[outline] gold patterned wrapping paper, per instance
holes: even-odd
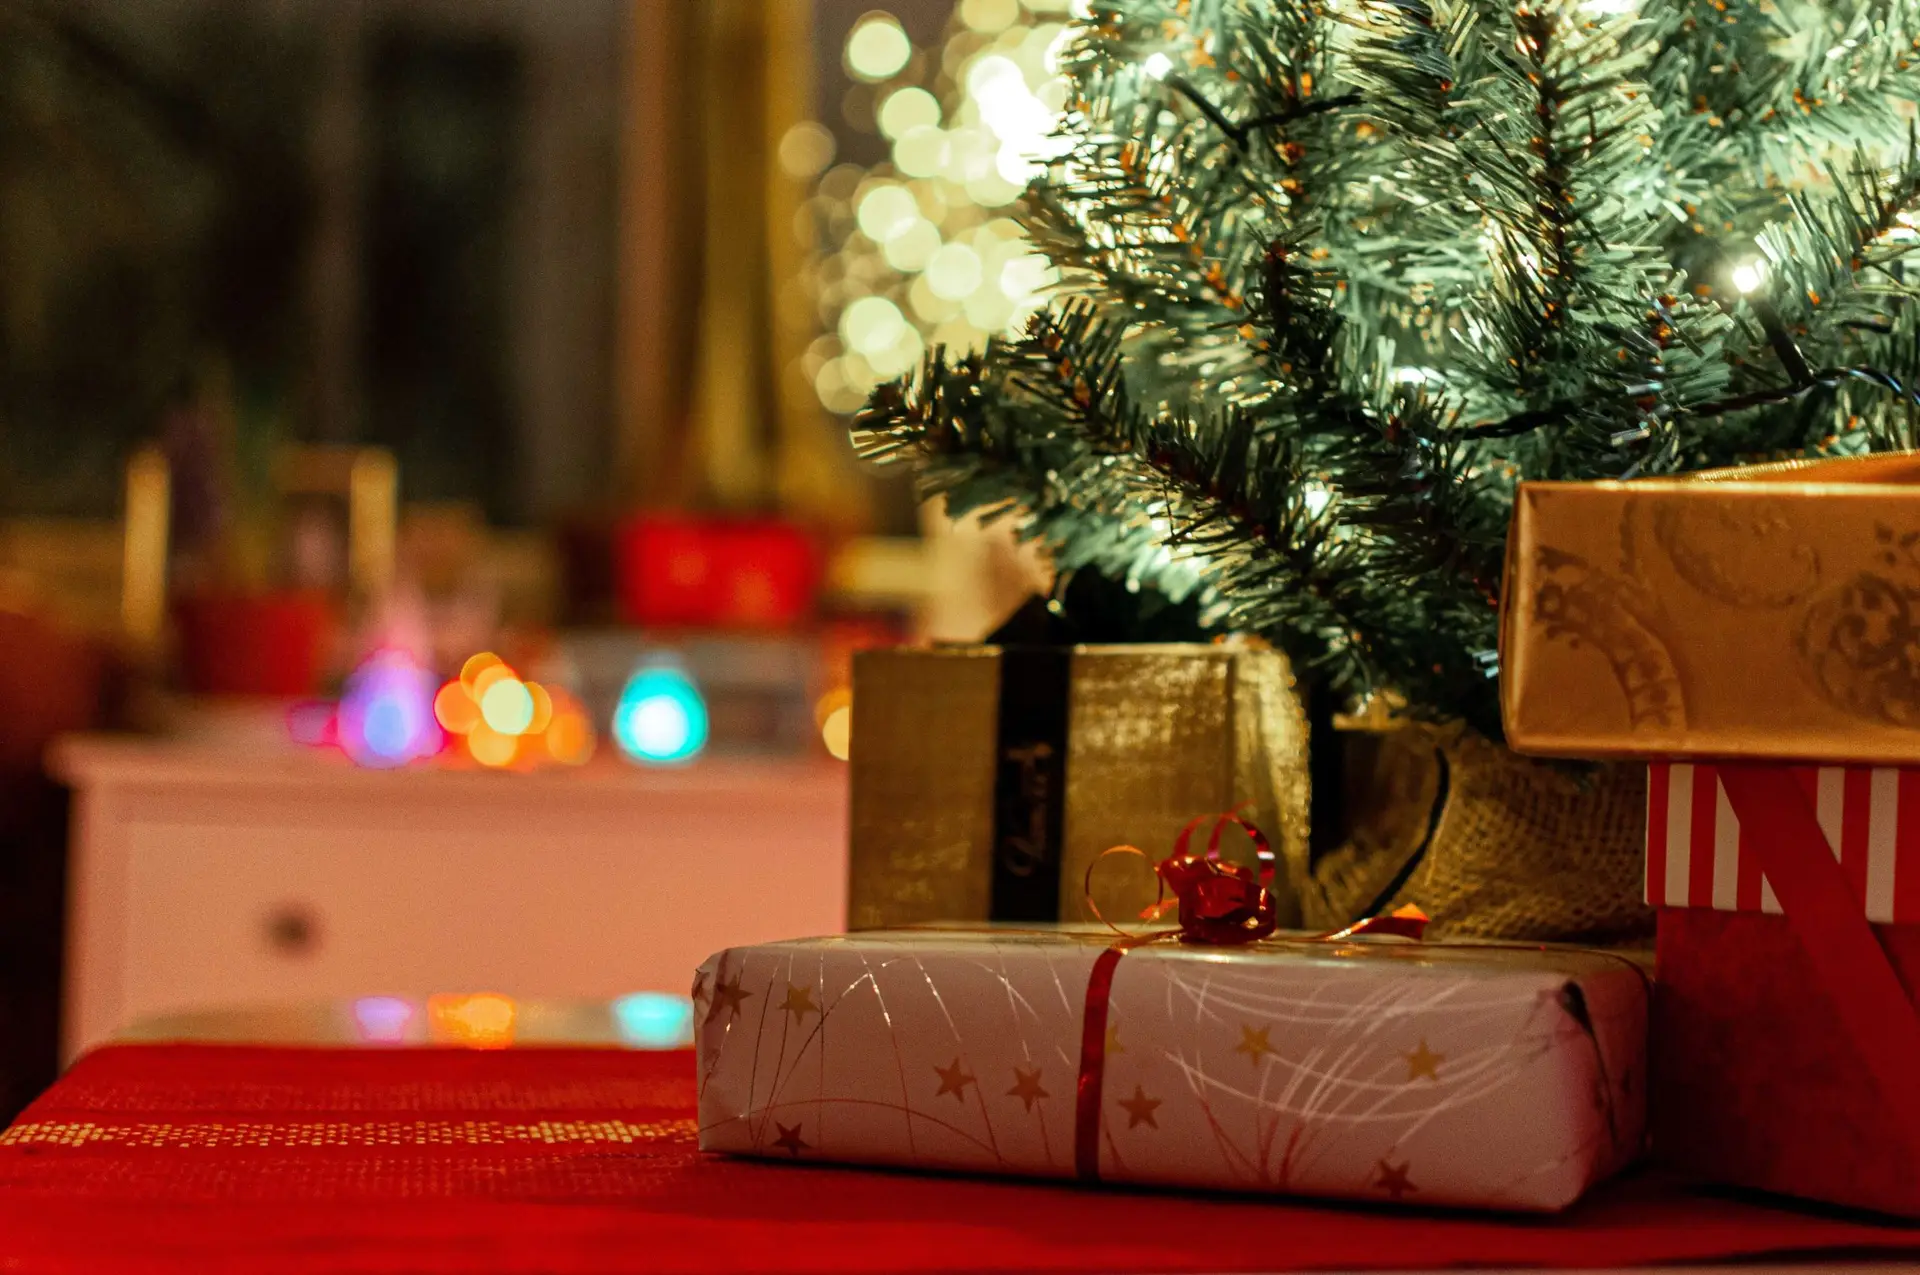
[[[1642,1144],[1647,982],[1624,958],[1572,949],[1515,949],[1378,941],[1331,943],[1292,941],[1225,950],[1161,943],[1129,950],[1114,967],[1096,1130],[1100,1181],[1534,1211],[1560,1210],[1636,1155]],[[696,978],[700,1142],[704,1150],[770,1157],[1075,1178],[1082,1027],[1089,976],[1112,934],[927,930],[866,933],[732,949],[708,959]]]
[[[1057,911],[1045,919],[1092,920],[1084,904],[1086,869],[1103,850],[1125,842],[1161,851],[1192,818],[1238,809],[1265,832],[1287,864],[1278,887],[1284,923],[1298,918],[1297,903],[1284,881],[1305,871],[1308,796],[1305,723],[1285,656],[1271,650],[1229,645],[1146,644],[1063,648],[1067,662],[1062,789],[1038,794],[1037,803],[1058,802]],[[991,919],[996,850],[1006,832],[996,827],[996,778],[1003,765],[1003,650],[992,646],[864,651],[855,657],[851,768],[849,923],[853,929]],[[1154,886],[1141,874],[1100,872],[1094,877],[1093,900],[1105,916],[1127,918],[1154,901]],[[1245,854],[1245,843],[1228,842],[1229,858]]]
[[[1920,455],[1889,455],[1711,472],[1682,480],[1523,484],[1516,498],[1503,600],[1501,693],[1507,741],[1521,753],[1597,758],[1739,756],[1911,764],[1920,753]]]

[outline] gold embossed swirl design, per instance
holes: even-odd
[[[1640,587],[1592,566],[1584,557],[1543,547],[1536,554],[1538,586],[1531,601],[1535,618],[1550,638],[1564,638],[1589,645],[1607,660],[1624,694],[1633,728],[1684,728],[1686,716],[1682,681],[1668,648],[1655,633],[1648,618],[1649,607]]]
[[[1802,616],[1796,638],[1802,666],[1825,700],[1853,716],[1901,727],[1920,726],[1920,600],[1920,588],[1894,578],[1895,571],[1920,580],[1920,564],[1914,559],[1920,532],[1897,533],[1887,526],[1875,527],[1880,561],[1890,573],[1864,572],[1813,599]]]
[[[1819,584],[1821,566],[1818,551],[1803,541],[1804,525],[1796,525],[1781,501],[1705,502],[1674,501],[1656,505],[1652,521],[1654,537],[1679,575],[1689,584],[1707,596],[1728,605],[1746,609],[1782,609],[1806,599]]]

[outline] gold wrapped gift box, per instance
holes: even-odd
[[[1866,763],[1912,762],[1920,741],[1920,455],[1906,453],[1714,471],[1685,479],[1523,484],[1516,497],[1503,602],[1501,695],[1507,740],[1520,753],[1594,758],[1747,756]]]
[[[1249,646],[1160,644],[1045,648],[978,646],[860,652],[854,660],[849,925],[861,929],[943,921],[1087,920],[1085,881],[1089,865],[1108,847],[1131,842],[1159,857],[1189,820],[1235,809],[1264,830],[1288,864],[1304,865],[1307,803],[1306,728],[1287,662],[1278,652]],[[1136,860],[1115,858],[1093,875],[1093,899],[1104,915],[1125,922],[1154,900],[1153,877]],[[1298,908],[1282,883],[1282,919],[1293,920]],[[1246,857],[1247,843],[1236,835],[1228,857]]]

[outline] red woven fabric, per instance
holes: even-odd
[[[388,1272],[657,1272],[1238,1271],[1479,1265],[1607,1266],[1787,1252],[1920,1249],[1920,1231],[1691,1193],[1642,1175],[1605,1189],[1561,1219],[1531,1220],[1189,1197],[703,1158],[695,1148],[691,1056],[581,1050],[363,1052],[182,1046],[122,1046],[91,1054],[0,1138],[0,1272]]]

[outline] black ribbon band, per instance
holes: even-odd
[[[990,915],[996,921],[1049,922],[1059,919],[1064,805],[1070,704],[1071,647],[1059,646],[1006,646],[1001,652]]]

